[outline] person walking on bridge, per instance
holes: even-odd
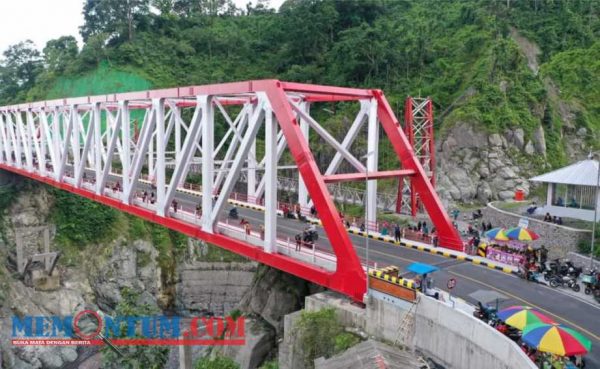
[[[395,242],[400,242],[401,238],[401,231],[400,227],[398,223],[395,223],[394,226],[394,236]]]

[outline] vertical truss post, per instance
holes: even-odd
[[[102,189],[100,185],[100,179],[102,175],[102,154],[103,148],[101,126],[101,116],[100,103],[94,103],[92,107],[92,115],[90,124],[93,124],[94,130],[94,168],[96,181],[95,184],[95,192],[98,196],[102,193]]]
[[[213,157],[214,145],[214,109],[211,97],[206,95],[200,97],[200,104],[202,108],[202,121],[201,125],[202,137],[202,195],[202,210],[203,214],[202,221],[202,230],[211,233],[214,231],[214,224],[212,220],[213,204],[214,161]]]
[[[80,152],[80,119],[79,114],[75,105],[71,105],[70,108],[71,112],[72,128],[71,145],[72,149],[73,163],[74,168],[77,168],[81,159]]]
[[[371,99],[370,104],[368,119],[367,148],[367,165],[366,165],[368,172],[376,172],[378,168],[379,130],[379,125],[377,117],[377,99]],[[366,210],[366,227],[371,228],[376,223],[377,207],[377,180],[369,180],[367,183],[366,195],[368,199],[368,206]]]
[[[123,195],[122,200],[125,204],[129,204],[130,200],[128,196],[124,195],[131,190],[130,166],[131,158],[131,125],[129,108],[127,101],[120,101],[119,106],[120,114],[122,122],[121,126],[122,140],[122,155],[121,159],[122,167],[122,182]]]
[[[305,184],[300,173],[298,173],[298,202],[301,207],[307,207],[309,203],[308,196],[308,192]],[[309,123],[304,119],[300,118],[300,129],[305,140],[309,143],[310,128]],[[300,104],[300,109],[307,114],[309,114],[310,106],[308,102],[304,101]]]
[[[153,101],[153,108],[155,116],[156,130],[156,165],[155,169],[156,171],[156,189],[157,193],[156,200],[156,205],[157,213],[160,217],[165,215],[164,209],[166,205],[165,202],[165,185],[166,181],[165,170],[165,147],[164,143],[166,138],[165,135],[165,124],[164,103],[164,99],[160,98],[155,98]]]
[[[269,105],[265,109],[265,171],[264,175],[265,181],[265,207],[264,222],[265,226],[264,249],[266,252],[271,253],[276,250],[277,212],[277,126],[277,122],[273,117],[273,113]]]
[[[256,197],[256,170],[257,166],[256,153],[256,141],[253,141],[250,147],[247,160],[247,201],[255,204],[258,200]],[[248,116],[251,116],[253,109],[248,109]]]

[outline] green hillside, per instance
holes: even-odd
[[[584,128],[586,145],[598,148],[599,110],[599,41],[598,2],[583,0],[490,1],[486,0],[441,1],[433,0],[287,0],[276,13],[263,3],[236,10],[229,1],[201,2],[178,0],[154,2],[158,11],[151,11],[149,0],[134,0],[132,8],[107,6],[112,0],[88,3],[84,11],[85,23],[82,29],[85,44],[79,52],[69,36],[49,42],[42,55],[23,58],[28,48],[27,43],[8,51],[0,69],[0,103],[131,90],[265,78],[340,85],[382,88],[399,116],[406,95],[430,96],[435,100],[438,130],[442,133],[457,122],[466,122],[486,132],[501,132],[506,129],[523,128],[527,140],[541,124],[545,132],[549,165],[556,166],[565,162],[565,141],[570,134]],[[335,131],[344,131],[344,118],[324,114],[319,117]],[[522,43],[531,43],[540,53],[527,53]],[[336,111],[345,112],[341,104]]]

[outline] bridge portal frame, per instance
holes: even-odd
[[[339,143],[327,134],[307,112],[310,103],[356,101],[361,102],[360,121],[368,120],[368,128],[382,127],[402,165],[401,170],[394,172],[378,172],[376,157],[367,161],[368,179],[384,178],[390,176],[411,175],[414,187],[437,229],[440,245],[462,250],[463,244],[434,190],[432,184],[408,141],[381,90],[362,89],[305,84],[272,80],[251,81],[64,99],[0,107],[0,168],[5,169],[101,203],[210,243],[347,295],[361,301],[366,287],[366,275],[326,185],[329,180],[366,180],[367,168],[347,150],[348,142]],[[276,227],[277,161],[279,157],[280,137],[284,137],[307,192],[318,213],[337,259],[336,271],[331,272],[272,251]],[[216,228],[219,214],[256,141],[256,134],[263,123],[265,127],[265,202],[265,243],[263,248],[217,233]],[[185,177],[196,148],[202,152],[202,227],[169,216],[168,210],[175,191]],[[308,125],[338,149],[337,165],[344,158],[358,170],[358,174],[336,175],[331,166],[324,175],[319,171],[305,133]],[[216,174],[214,155],[214,111],[221,111],[234,133],[239,145],[227,174]],[[156,186],[156,211],[133,205],[131,201],[144,163],[148,163],[149,172]],[[122,168],[123,196],[118,199],[104,195],[106,181],[116,160]],[[165,174],[165,156],[172,128],[175,121],[176,168],[168,184]],[[131,110],[144,110],[144,121],[139,133],[131,134],[130,114]],[[88,168],[94,171],[96,184],[93,191],[81,185]],[[177,107],[195,107],[194,115],[186,126],[178,112]],[[242,105],[243,109],[234,121],[223,110],[223,105]],[[187,134],[183,143],[180,124],[184,124]],[[376,188],[372,179],[367,187],[372,194]],[[247,127],[244,133],[237,129],[242,121]],[[376,149],[376,143],[370,142],[369,149]],[[73,167],[73,174],[69,176],[66,169]],[[372,210],[367,212],[367,219],[374,215]],[[104,120],[106,125],[103,134],[101,126]],[[170,110],[168,119],[164,109]]]

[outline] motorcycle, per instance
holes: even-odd
[[[309,243],[313,243],[317,241],[318,239],[318,232],[314,230],[305,230],[303,233],[303,241]]]
[[[473,313],[474,317],[487,323],[494,322],[497,320],[497,309],[493,307],[487,305],[483,305],[480,301],[478,304]]]
[[[550,281],[551,278],[559,274],[560,263],[559,259],[556,259],[542,263],[541,268],[541,272],[545,281]]]
[[[588,273],[582,275],[581,277],[581,281],[584,285],[584,291],[586,295],[588,295],[592,294],[595,290],[600,288],[600,286],[598,278],[598,271],[594,269],[595,270],[592,270]]]
[[[571,288],[574,292],[579,292],[581,288],[579,284],[577,283],[577,279],[571,276],[565,275],[556,275],[551,278],[549,282],[550,286],[554,288],[558,287],[558,286]]]

